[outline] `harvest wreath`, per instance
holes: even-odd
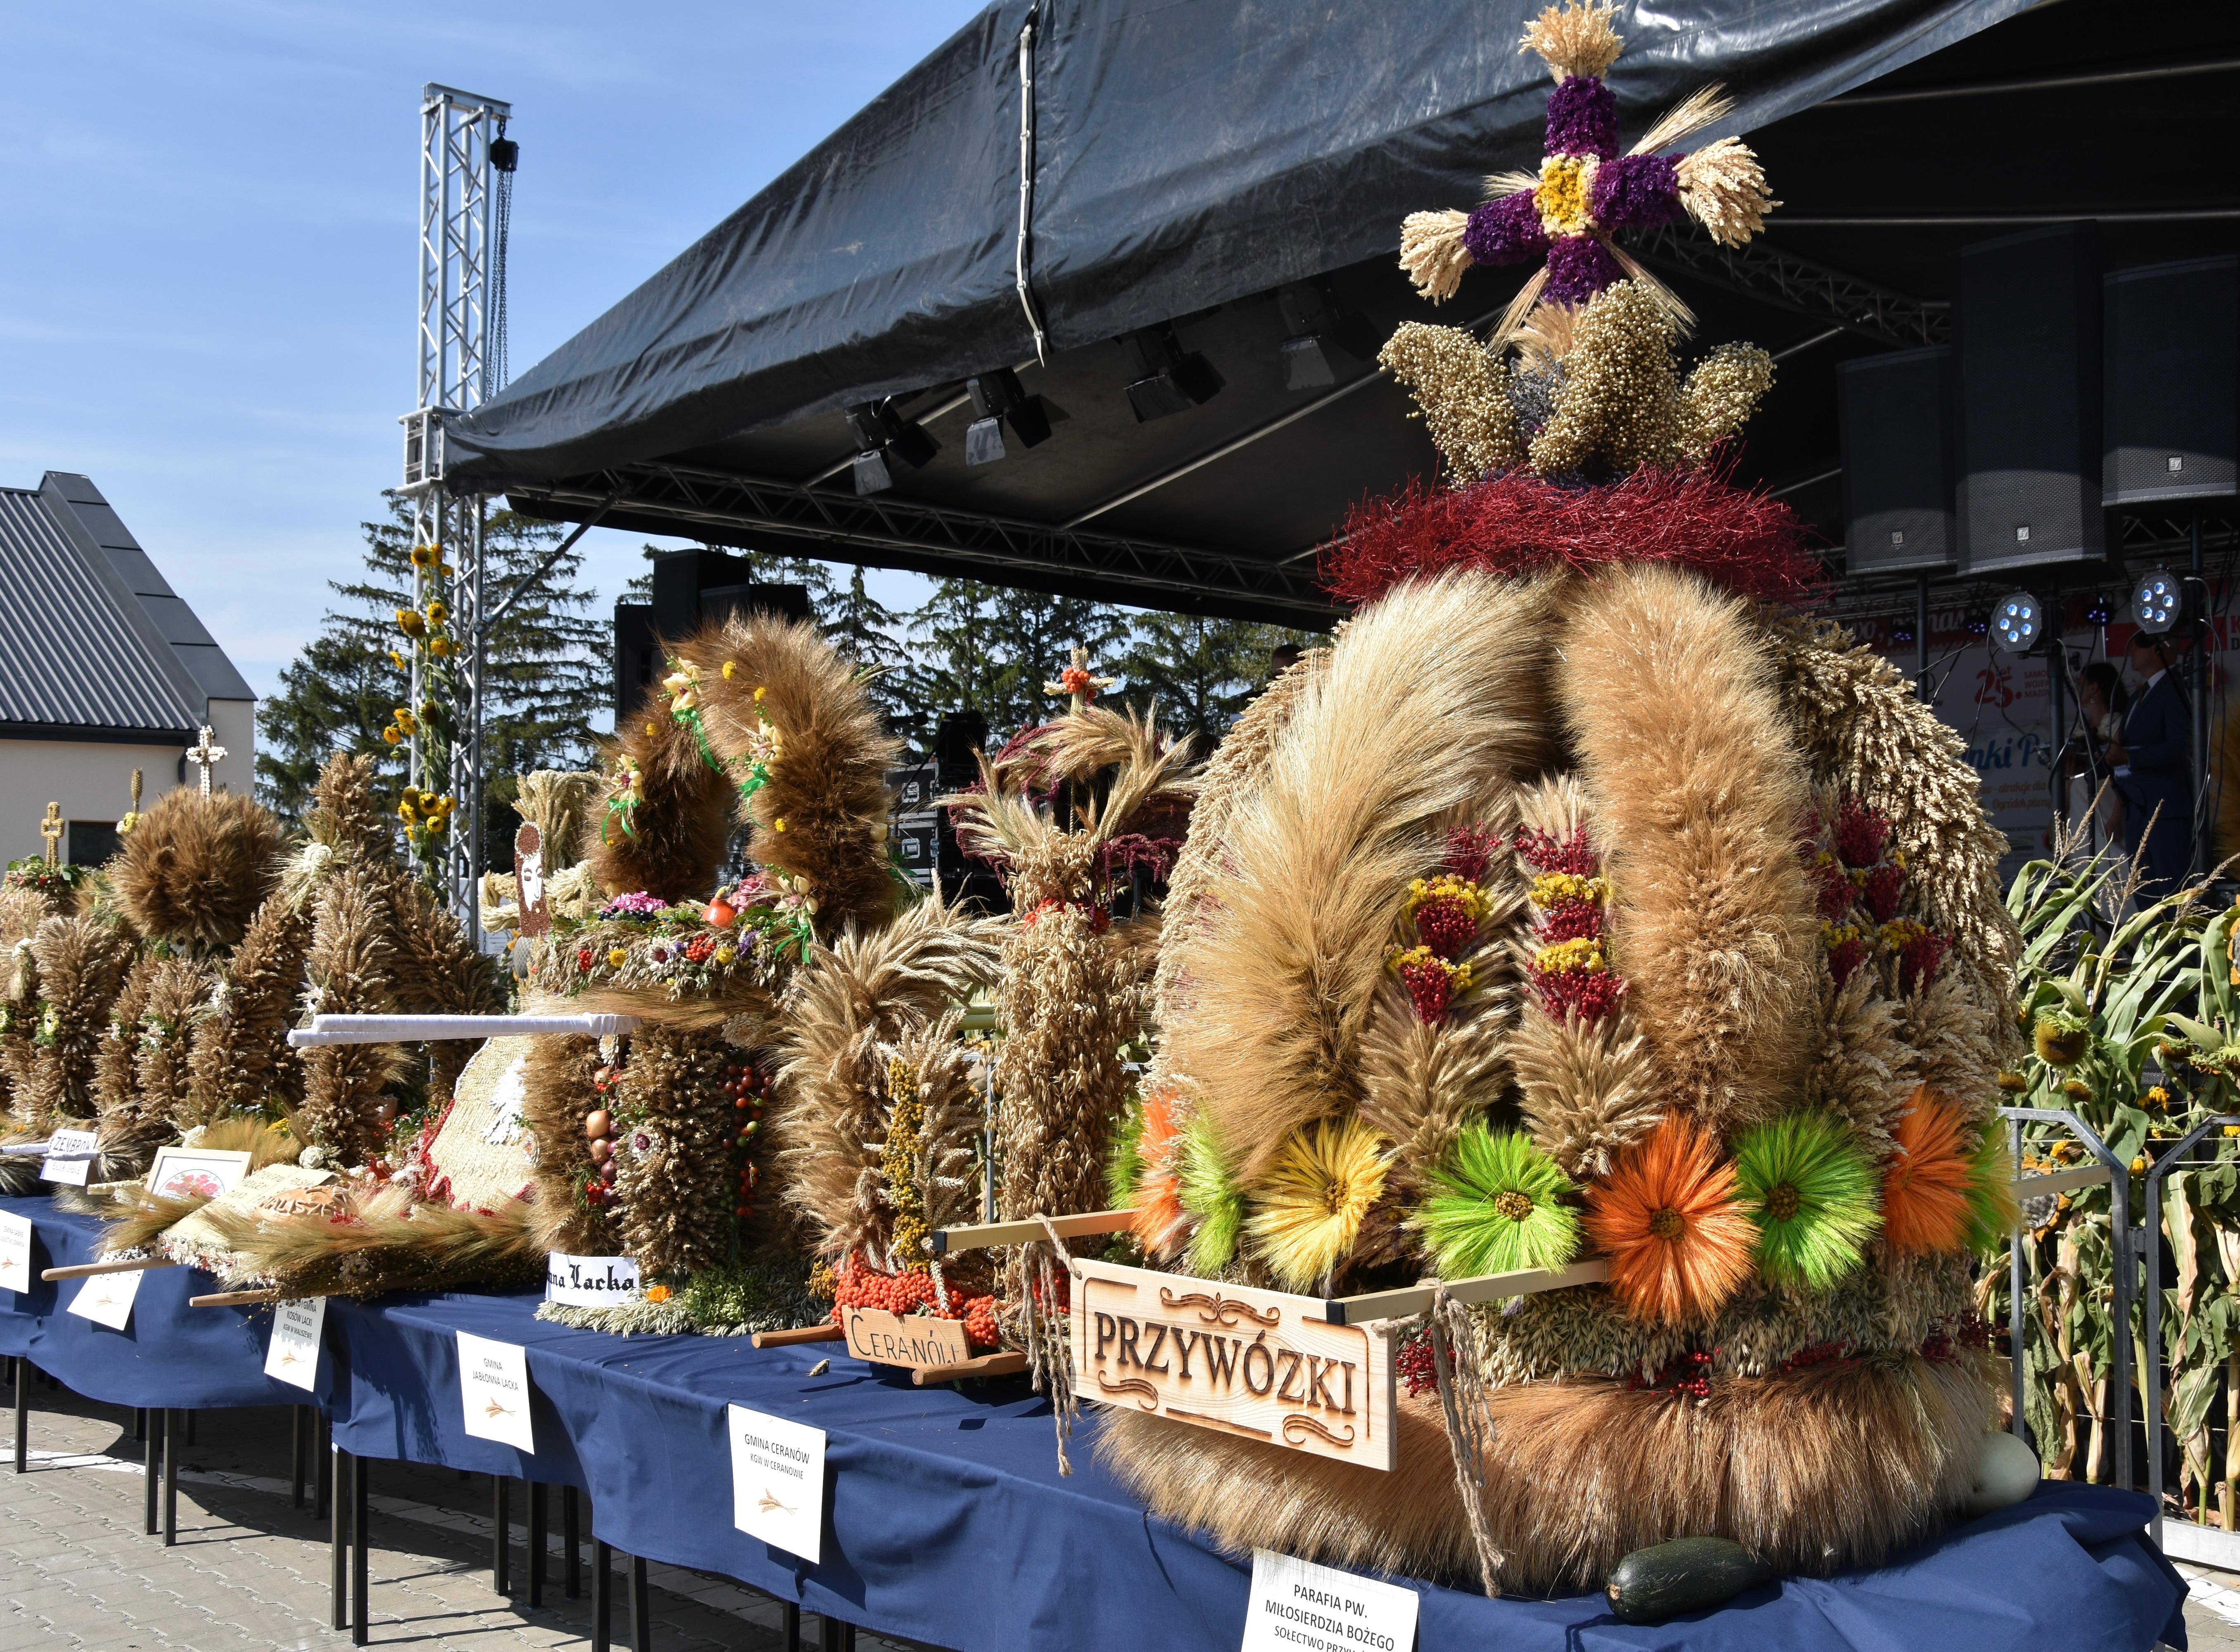
[[[1362,508],[1323,572],[1359,611],[1250,708],[1210,763],[1172,881],[1155,984],[1160,1042],[1115,1170],[1144,1269],[1073,1260],[1072,1390],[1110,1405],[1097,1449],[1157,1510],[1225,1541],[1423,1576],[1475,1570],[1490,1591],[1597,1586],[1631,1552],[1686,1535],[1730,1538],[1777,1569],[1818,1573],[1877,1561],[1966,1507],[1999,1407],[1985,1333],[1971,1311],[1972,1249],[2005,1237],[2015,1206],[1992,1116],[2013,1033],[2014,934],[1996,879],[2003,849],[1959,745],[1890,666],[1842,633],[1770,604],[1812,591],[1819,573],[1786,509],[1730,484],[1718,453],[1772,382],[1763,351],[1723,344],[1683,378],[1673,356],[1692,318],[1610,236],[1688,211],[1727,241],[1746,239],[1771,205],[1750,152],[1730,138],[1678,158],[1661,152],[1726,112],[1716,92],[1690,98],[1624,156],[1605,72],[1621,48],[1608,7],[1564,5],[1524,31],[1557,79],[1540,172],[1497,179],[1477,211],[1410,218],[1402,260],[1434,299],[1450,295],[1470,263],[1544,259],[1490,337],[1409,323],[1383,356],[1422,405],[1452,486]],[[1382,1420],[1344,1380],[1390,1360],[1401,1379]]]

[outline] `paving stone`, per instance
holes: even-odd
[[[177,1544],[168,1548],[143,1531],[145,1478],[130,1413],[37,1384],[31,1393],[32,1472],[18,1477],[0,1469],[0,1652],[242,1652],[247,1648],[328,1652],[348,1642],[330,1630],[329,1523],[290,1502],[287,1415],[276,1408],[198,1414],[198,1442],[182,1454]],[[415,1652],[585,1647],[590,1638],[590,1538],[583,1542],[583,1597],[570,1602],[563,1595],[558,1499],[553,1498],[543,1606],[528,1609],[524,1505],[516,1496],[512,1595],[502,1598],[490,1588],[490,1482],[448,1469],[383,1462],[374,1466],[369,1621],[372,1644],[410,1642]],[[734,1582],[656,1563],[650,1567],[655,1652],[777,1652],[782,1619],[777,1604]],[[618,1645],[626,1643],[625,1572],[617,1569],[613,1625]],[[861,1652],[926,1652],[913,1643],[863,1635]]]

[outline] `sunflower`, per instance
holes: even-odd
[[[1189,1265],[1194,1273],[1209,1276],[1219,1274],[1234,1257],[1243,1219],[1243,1202],[1229,1166],[1203,1113],[1187,1121],[1179,1150],[1178,1203],[1198,1223],[1189,1249]]]
[[[1823,1289],[1856,1269],[1863,1260],[1863,1246],[1878,1225],[1875,1169],[1831,1116],[1802,1111],[1750,1129],[1736,1142],[1736,1173],[1744,1207],[1758,1229],[1757,1254],[1761,1272],[1770,1282]]]
[[[1578,1244],[1578,1216],[1558,1200],[1571,1186],[1561,1169],[1522,1132],[1495,1132],[1477,1122],[1463,1130],[1444,1165],[1431,1171],[1431,1180],[1442,1189],[1424,1200],[1417,1219],[1442,1275],[1451,1279],[1523,1269],[1558,1269],[1570,1261]]]
[[[2016,1171],[2005,1131],[1995,1120],[1985,1128],[1982,1142],[1969,1162],[1966,1191],[1969,1218],[1967,1242],[1972,1250],[1990,1252],[2004,1247],[2023,1218],[2013,1185]]]
[[[1917,1088],[1894,1135],[1897,1152],[1885,1169],[1883,1202],[1884,1233],[1891,1255],[1897,1256],[1947,1253],[1961,1250],[1967,1240],[1971,1217],[1970,1194],[1970,1164],[1960,1144],[1962,1115],[1960,1108],[1937,1096],[1925,1085]]]
[[[1734,1196],[1735,1169],[1716,1162],[1714,1142],[1685,1122],[1669,1119],[1639,1145],[1623,1155],[1607,1179],[1588,1189],[1587,1230],[1610,1260],[1611,1287],[1637,1317],[1672,1322],[1710,1315],[1750,1276],[1758,1230]]]
[[[1274,1164],[1257,1189],[1257,1209],[1247,1225],[1262,1258],[1284,1288],[1305,1289],[1325,1278],[1351,1254],[1363,1219],[1382,1194],[1387,1165],[1383,1138],[1357,1118],[1322,1121],[1291,1132],[1280,1149]]]

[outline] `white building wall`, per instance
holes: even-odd
[[[0,861],[43,854],[40,823],[50,800],[60,803],[63,819],[113,823],[130,808],[131,772],[137,768],[143,772],[143,809],[180,784],[183,747],[50,740],[0,740]],[[229,753],[212,770],[213,786],[246,794],[254,790],[254,702],[211,700],[210,705],[215,742]],[[199,770],[188,764],[184,783],[198,784]],[[60,852],[68,856],[67,834]]]

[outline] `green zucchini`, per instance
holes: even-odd
[[[1717,1607],[1752,1587],[1775,1581],[1779,1575],[1772,1566],[1751,1555],[1741,1543],[1717,1536],[1683,1537],[1627,1554],[1610,1574],[1605,1590],[1613,1613],[1621,1622],[1636,1624],[1661,1622],[1677,1615]]]

